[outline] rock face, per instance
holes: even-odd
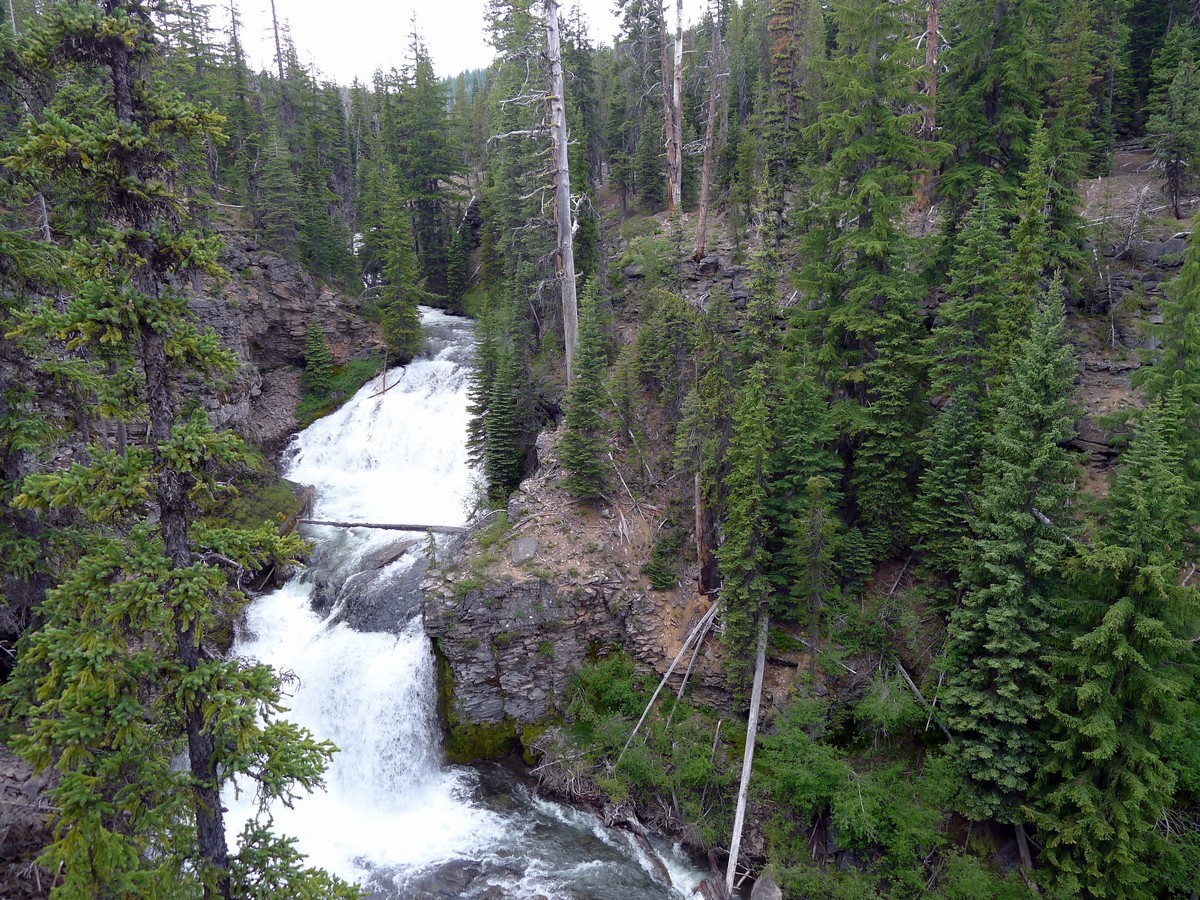
[[[382,348],[372,327],[353,310],[353,303],[341,293],[320,283],[295,263],[257,245],[253,237],[239,231],[224,231],[225,250],[222,263],[230,277],[220,282],[205,278],[188,304],[202,326],[211,327],[238,359],[238,371],[215,397],[206,391],[204,403],[214,425],[231,427],[263,443],[269,450],[277,448],[296,428],[293,413],[300,394],[297,370],[303,367],[303,349],[310,317],[319,319],[336,364]]]
[[[620,649],[631,654],[644,672],[663,673],[679,650],[684,636],[710,606],[687,588],[668,592],[653,591],[639,569],[654,540],[651,526],[631,507],[585,507],[572,502],[559,483],[562,474],[554,454],[555,434],[545,434],[538,440],[540,471],[523,484],[509,505],[509,529],[482,548],[479,538],[493,530],[486,525],[467,539],[461,559],[452,567],[431,571],[423,584],[425,630],[436,642],[451,672],[456,719],[465,724],[536,723],[564,706],[570,678],[588,660]],[[699,702],[724,705],[719,643],[710,639],[698,659],[690,683]]]

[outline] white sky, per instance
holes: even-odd
[[[485,38],[484,21],[487,0],[284,0],[275,0],[278,17],[288,24],[302,62],[316,64],[319,79],[348,84],[356,77],[368,84],[375,70],[402,66],[413,17],[440,76],[454,76],[461,71],[487,67],[494,53]],[[272,65],[274,50],[271,29],[270,0],[235,0],[243,25],[243,41],[252,66],[259,69]],[[588,21],[592,42],[611,44],[618,27],[613,0],[561,0],[564,14],[577,4]],[[226,27],[228,0],[210,0],[215,5],[210,18],[214,27]],[[684,0],[685,23],[698,19],[705,0]],[[673,23],[673,3],[668,1],[669,15]]]

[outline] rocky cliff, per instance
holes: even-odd
[[[259,441],[269,452],[279,449],[297,427],[293,413],[300,397],[299,371],[303,366],[303,350],[310,318],[316,316],[324,330],[334,361],[339,364],[381,349],[376,330],[357,313],[355,300],[314,278],[295,263],[259,246],[253,236],[234,228],[219,229],[226,244],[222,263],[229,277],[219,281],[205,278],[189,303],[202,325],[212,328],[237,357],[239,368],[231,383],[214,396],[206,393],[204,402],[214,425],[232,427],[247,437]]]

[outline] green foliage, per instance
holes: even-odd
[[[355,394],[365,384],[380,374],[382,360],[374,357],[351,360],[344,365],[332,367],[328,391],[323,395],[306,394],[301,400],[296,412],[298,427],[306,427],[314,421],[332,411]]]
[[[1200,160],[1200,74],[1191,49],[1185,46],[1179,56],[1179,60],[1168,89],[1162,111],[1151,117],[1147,124],[1156,162],[1164,177],[1166,190],[1176,218],[1182,218],[1181,202],[1195,179],[1194,171]]]
[[[333,362],[324,332],[319,320],[314,316],[309,320],[304,352],[304,368],[302,383],[306,393],[317,398],[324,398],[331,391],[333,374]]]
[[[1072,571],[1077,600],[1069,620],[1076,625],[1070,651],[1057,655],[1054,667],[1060,686],[1051,703],[1053,719],[1051,747],[1039,774],[1039,789],[1031,801],[1055,886],[1062,891],[1095,897],[1134,896],[1145,893],[1165,841],[1155,825],[1172,800],[1177,780],[1166,757],[1169,737],[1192,706],[1184,701],[1195,674],[1196,589],[1179,584],[1178,571],[1185,544],[1189,487],[1180,476],[1177,423],[1180,396],[1176,393],[1147,412],[1124,458],[1107,502],[1107,522],[1094,547],[1080,558]]]
[[[356,896],[358,891],[316,870],[303,870],[291,846],[268,837],[265,815],[253,825],[253,844],[230,854],[220,800],[221,786],[237,776],[254,782],[265,804],[318,788],[333,746],[282,719],[283,695],[278,676],[266,665],[224,658],[208,649],[246,599],[233,584],[243,573],[297,558],[302,544],[296,536],[281,537],[274,523],[244,529],[202,518],[230,489],[217,476],[245,463],[248,455],[234,434],[213,430],[201,407],[185,416],[172,390],[183,378],[221,375],[232,370],[231,356],[193,322],[178,286],[199,272],[219,277],[217,240],[197,225],[181,195],[203,145],[221,140],[218,115],[205,105],[189,103],[165,81],[158,8],[136,0],[118,0],[101,6],[58,5],[48,8],[25,46],[25,62],[59,93],[32,118],[5,165],[56,190],[64,203],[86,209],[88,215],[64,223],[70,243],[62,262],[76,278],[68,301],[33,304],[18,331],[47,342],[46,365],[89,391],[102,371],[110,376],[101,404],[147,423],[142,447],[93,448],[70,467],[39,472],[25,479],[12,503],[19,508],[73,514],[88,530],[39,609],[40,626],[21,637],[15,669],[1,690],[13,748],[40,770],[54,768],[55,837],[39,861],[62,875],[59,897],[232,895],[234,881],[252,896]],[[61,367],[63,346],[76,358],[74,367]]]
[[[607,361],[594,281],[588,281],[579,297],[579,337],[572,382],[565,399],[564,431],[559,446],[559,454],[567,473],[566,486],[575,496],[585,499],[600,498],[608,480],[608,432],[603,411],[607,403]]]
[[[1057,283],[1036,311],[1031,334],[1017,352],[1010,376],[997,394],[996,426],[985,441],[981,485],[971,522],[973,537],[962,576],[963,602],[951,615],[948,630],[949,675],[943,697],[954,749],[971,790],[968,811],[972,816],[1016,823],[1044,744],[1038,734],[1050,688],[1044,657],[1056,644],[1056,602],[1072,515],[1070,486],[1074,477],[1070,457],[1060,445],[1072,432],[1074,409],[1071,399],[1076,367],[1067,338]]]

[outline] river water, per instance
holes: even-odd
[[[339,747],[326,776],[327,790],[271,810],[276,830],[295,838],[312,863],[365,885],[373,897],[412,900],[434,897],[630,900],[688,897],[702,876],[683,852],[665,842],[655,845],[672,885],[625,831],[604,828],[594,814],[537,798],[520,775],[498,766],[446,766],[441,758],[433,653],[415,605],[401,606],[384,632],[356,631],[342,622],[343,607],[354,600],[354,581],[339,590],[370,559],[390,559],[407,536],[394,531],[309,527],[304,534],[318,545],[310,569],[278,590],[254,600],[232,651],[294,674],[288,716]],[[465,523],[477,478],[466,457],[467,379],[472,344],[470,322],[425,308],[421,310],[429,342],[424,356],[387,374],[387,391],[379,378],[364,387],[348,404],[299,433],[289,452],[286,478],[315,487],[314,519],[341,521],[453,525]],[[407,535],[412,547],[382,568],[382,575],[400,584],[428,547],[424,535]],[[252,792],[226,795],[227,827],[233,835],[254,812]],[[312,603],[316,584],[333,585],[333,607],[316,613]]]

